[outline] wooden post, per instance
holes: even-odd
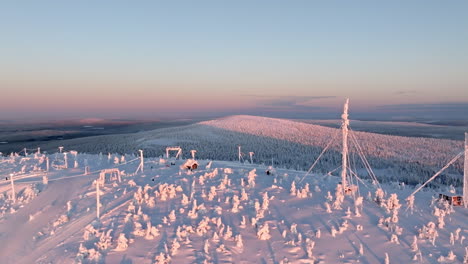
[[[238,149],[238,155],[239,163],[241,163],[241,147],[239,144]]]
[[[50,163],[49,162],[49,157],[46,157],[46,171],[49,172]]]
[[[27,156],[27,150],[28,149],[24,148],[24,155]]]
[[[14,185],[13,174],[10,174],[10,179],[11,183],[12,193],[13,202],[17,202],[16,201],[15,186]]]

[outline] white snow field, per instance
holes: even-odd
[[[467,263],[468,209],[461,207],[453,207],[436,199],[440,191],[454,191],[453,187],[440,190],[424,189],[416,194],[413,206],[407,206],[406,199],[415,188],[396,182],[379,186],[365,180],[356,183],[360,188],[350,195],[343,195],[338,185],[340,179],[336,176],[311,174],[301,180],[306,172],[268,167],[262,165],[223,161],[198,160],[198,168],[192,171],[183,166],[187,160],[144,158],[144,170],[136,172],[141,160],[136,156],[76,154],[70,151],[49,155],[49,172],[45,155],[0,157],[0,263],[120,263],[124,264],[157,263],[411,263]],[[120,175],[108,173],[102,183],[98,179],[102,169],[119,168]],[[99,183],[101,208],[99,220],[96,211],[96,183]],[[10,174],[13,174],[15,193],[13,197]],[[84,174],[86,166],[89,174]]]

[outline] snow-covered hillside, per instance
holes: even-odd
[[[428,189],[416,194],[413,207],[408,207],[405,200],[414,188],[399,183],[383,184],[380,189],[365,180],[355,194],[343,196],[337,187],[339,179],[333,176],[309,175],[301,182],[304,172],[235,162],[198,160],[199,167],[192,171],[184,167],[185,160],[170,160],[148,157],[144,162],[144,172],[138,171],[139,158],[134,156],[109,155],[69,154],[65,165],[65,154],[49,155],[50,169],[46,172],[47,160],[43,154],[3,158],[0,162],[0,234],[0,263],[413,263],[467,263],[468,210],[464,208],[448,206],[437,201],[438,192]],[[107,174],[100,188],[100,219],[96,218],[96,183],[102,169],[118,168],[121,176]],[[15,198],[11,191],[10,173],[14,174]],[[83,174],[87,165],[89,174]]]
[[[255,163],[273,164],[277,167],[307,170],[334,136],[338,136],[328,151],[318,163],[314,171],[325,173],[335,170],[341,163],[340,149],[341,143],[338,129],[287,120],[252,116],[233,116],[185,126],[159,129],[139,133],[81,138],[56,142],[40,146],[45,150],[51,150],[56,151],[57,147],[62,145],[67,148],[89,153],[131,153],[138,149],[144,149],[147,156],[157,157],[163,154],[167,145],[181,146],[186,157],[190,155],[190,150],[194,149],[198,150],[197,156],[204,159],[212,159],[233,161],[238,159],[238,146],[241,145],[246,159],[249,152],[254,152],[254,159]],[[361,132],[353,132],[354,137],[361,145],[373,168],[377,169],[376,174],[383,181],[404,181],[410,184],[415,184],[423,182],[463,149],[463,141],[458,141],[437,139],[393,136]],[[437,180],[441,183],[459,185],[461,181],[462,163],[458,162]],[[363,167],[357,154],[356,148],[351,137],[350,159],[356,164],[356,168]]]
[[[331,140],[332,145],[315,167],[315,171],[326,173],[333,171],[341,165],[341,149],[340,130],[321,126],[287,120],[252,116],[232,116],[225,118],[203,122],[186,127],[152,131],[136,135],[134,140],[138,143],[138,148],[142,148],[151,155],[160,155],[168,144],[179,145],[185,150],[184,155],[188,156],[189,149],[197,149],[199,157],[208,159],[237,160],[238,145],[241,145],[246,158],[249,152],[255,152],[254,159],[256,163],[273,164],[279,167],[307,170]],[[410,184],[422,183],[458,153],[463,150],[463,142],[450,140],[393,136],[361,132],[353,132],[353,136],[362,148],[372,167],[377,169],[376,173],[381,181],[403,181]],[[461,182],[462,162],[459,161],[437,180],[440,182],[459,186]],[[357,170],[363,167],[357,153],[356,144],[351,143],[350,158]]]

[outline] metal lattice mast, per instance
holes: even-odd
[[[342,116],[342,134],[343,138],[342,159],[342,170],[341,172],[342,184],[344,191],[347,187],[347,164],[348,144],[348,127],[349,123],[348,116],[348,110],[349,98],[347,98],[344,105],[344,108]]]
[[[463,192],[463,196],[464,204],[465,208],[468,208],[468,133],[465,133],[465,143],[464,162],[464,173]]]

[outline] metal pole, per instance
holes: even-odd
[[[99,220],[100,216],[100,195],[99,184],[100,180],[99,178],[96,182],[96,195],[97,211],[97,217]]]
[[[143,150],[139,150],[140,154],[140,158],[141,160],[140,162],[141,172],[144,172],[144,163]]]
[[[11,183],[12,193],[13,202],[17,202],[16,201],[15,186],[14,185],[13,174],[10,174],[10,179]]]
[[[347,172],[347,163],[348,143],[348,127],[349,123],[348,116],[348,109],[349,99],[347,98],[344,106],[344,110],[342,116],[342,121],[343,119],[342,126],[343,143],[342,156],[342,169],[341,173],[342,185],[345,192],[347,185],[347,178],[346,180]]]
[[[64,163],[66,164],[64,164],[66,169],[68,169],[68,163],[67,152],[65,152],[64,155]]]
[[[433,180],[438,176],[446,169],[452,164],[459,158],[462,156],[463,152],[461,152],[458,154],[451,160],[441,169],[434,175],[428,180],[423,184],[421,185],[414,191],[408,196],[413,196],[426,185]]]
[[[465,143],[464,162],[464,170],[463,195],[464,204],[465,208],[468,208],[468,133],[465,133]]]

